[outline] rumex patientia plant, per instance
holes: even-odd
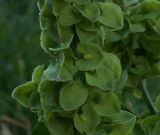
[[[160,97],[158,94],[154,104],[147,90],[147,79],[152,78],[159,77],[160,71],[160,2],[156,0],[146,0],[142,1],[134,0],[44,0],[40,0],[38,4],[40,11],[40,26],[42,30],[41,35],[41,46],[50,57],[50,64],[46,69],[44,65],[37,66],[33,73],[31,81],[17,87],[14,91],[12,96],[20,103],[26,107],[30,108],[33,112],[37,113],[40,122],[44,122],[46,126],[52,135],[158,135],[160,130],[160,117],[158,113],[160,109]]]

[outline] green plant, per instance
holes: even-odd
[[[44,65],[37,66],[33,73],[31,81],[17,87],[14,91],[12,95],[19,103],[29,108],[38,115],[39,121],[44,123],[52,135],[140,135],[158,135],[160,128],[160,116],[158,116],[160,100],[159,95],[156,99],[154,104],[147,89],[147,79],[159,77],[160,73],[160,61],[159,57],[160,49],[159,45],[160,41],[160,2],[156,0],[147,0],[143,1],[133,0],[60,0],[42,0],[38,3],[40,11],[40,25],[42,30],[41,37],[41,45],[45,52],[51,56],[50,64],[46,69]],[[159,93],[156,90],[156,97]]]

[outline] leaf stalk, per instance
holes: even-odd
[[[139,87],[140,90],[146,103],[148,107],[148,108],[152,114],[157,114],[157,113],[152,100],[149,94],[147,87],[147,83],[145,79],[143,80],[142,80],[138,87]]]

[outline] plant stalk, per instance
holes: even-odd
[[[152,100],[148,92],[147,88],[147,84],[145,79],[143,80],[142,81],[139,85],[139,88],[147,105],[148,107],[148,108],[152,114],[157,114],[157,113]]]

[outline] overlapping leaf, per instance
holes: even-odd
[[[39,97],[39,96],[37,92],[37,84],[33,82],[28,82],[24,84],[19,86],[16,88],[15,89],[13,93],[12,92],[12,97],[16,99],[19,103],[26,107],[29,107],[34,108],[34,104],[32,104],[36,98],[38,101],[35,101],[35,102],[39,102]],[[36,104],[35,107],[36,109]]]
[[[44,66],[38,66],[34,71],[32,77],[32,81],[17,87],[13,93],[14,98],[23,105],[32,109],[38,114],[39,120],[44,122],[52,135],[132,135],[142,134],[151,135],[158,135],[160,131],[160,120],[158,115],[148,116],[151,114],[142,112],[146,110],[138,85],[143,80],[141,79],[156,77],[160,75],[160,49],[159,45],[160,41],[160,2],[156,0],[145,0],[140,1],[134,0],[130,1],[94,0],[47,0],[39,2],[40,16],[40,25],[42,30],[41,39],[41,46],[51,57],[50,63],[47,69],[44,69]],[[155,102],[156,111],[159,112],[159,95]],[[135,126],[136,117],[140,118]],[[134,112],[134,115],[129,112]],[[123,111],[123,109],[128,111]]]
[[[70,26],[79,22],[82,20],[82,17],[76,8],[70,5],[68,5],[64,10],[60,12],[59,19],[60,24],[63,26]]]
[[[104,92],[100,90],[94,90],[96,91],[92,92],[89,102],[91,102],[91,105],[96,112],[99,116],[107,116],[111,114],[118,113],[120,112],[120,102],[117,96],[112,92]]]
[[[109,134],[110,135],[130,135],[128,134],[132,133],[132,131],[134,127],[136,119],[136,117],[132,114],[128,112],[122,111],[122,112],[115,115],[112,115],[107,118],[106,117],[106,121],[110,121],[112,123],[107,125],[109,126],[106,127],[111,128],[111,130]]]
[[[81,14],[90,21],[93,22],[95,22],[99,20],[100,16],[100,11],[99,7],[97,3],[92,3],[85,5],[86,6],[78,7],[78,8]]]
[[[65,57],[64,54],[65,53],[61,53],[56,56],[55,57],[53,61],[51,61],[49,66],[44,72],[44,78],[51,81],[62,81],[64,82],[69,81],[73,79],[73,74],[77,72],[77,68],[73,65],[73,59],[74,59],[72,55],[72,52],[68,50],[67,52],[66,50],[66,54],[68,52],[69,55]]]
[[[100,122],[101,120],[101,118],[100,118],[89,104],[85,104],[82,108],[82,112],[79,113],[79,112],[76,113],[74,117],[74,125],[80,133],[85,133],[90,134],[94,133],[96,128]]]
[[[83,104],[84,104],[88,96],[88,86],[83,84],[80,82],[70,82],[68,83],[61,88],[60,93],[60,99],[59,97],[61,107],[65,110],[68,111],[76,109],[82,105]]]
[[[55,118],[56,119],[53,118],[50,122],[46,123],[46,125],[49,130],[52,134],[53,135],[74,135],[73,131],[73,127],[71,121],[70,123],[69,119]]]
[[[95,73],[93,73],[87,72],[86,75],[86,80],[89,85],[98,87],[99,88],[103,90],[113,90],[113,85],[116,80],[120,79],[121,73],[121,66],[119,58],[113,54],[109,53],[105,53],[105,58],[102,65],[98,68],[96,69]]]
[[[145,132],[147,135],[156,135],[158,133],[159,129],[158,125],[159,127],[160,117],[157,115],[152,115],[154,116],[150,116],[142,120],[141,123],[142,128]]]
[[[80,58],[76,61],[76,65],[79,69],[83,71],[90,70],[94,70],[98,68],[102,63],[104,58],[103,52],[98,44],[87,42],[89,43],[81,42],[83,43],[79,43],[77,46],[77,51],[81,56],[82,54],[82,58]]]
[[[118,5],[111,3],[107,3],[107,2],[105,3],[100,3],[99,5],[102,11],[102,16],[101,14],[100,19],[99,21],[103,24],[114,29],[121,29],[123,26],[124,21],[123,23],[123,17],[121,9]]]

